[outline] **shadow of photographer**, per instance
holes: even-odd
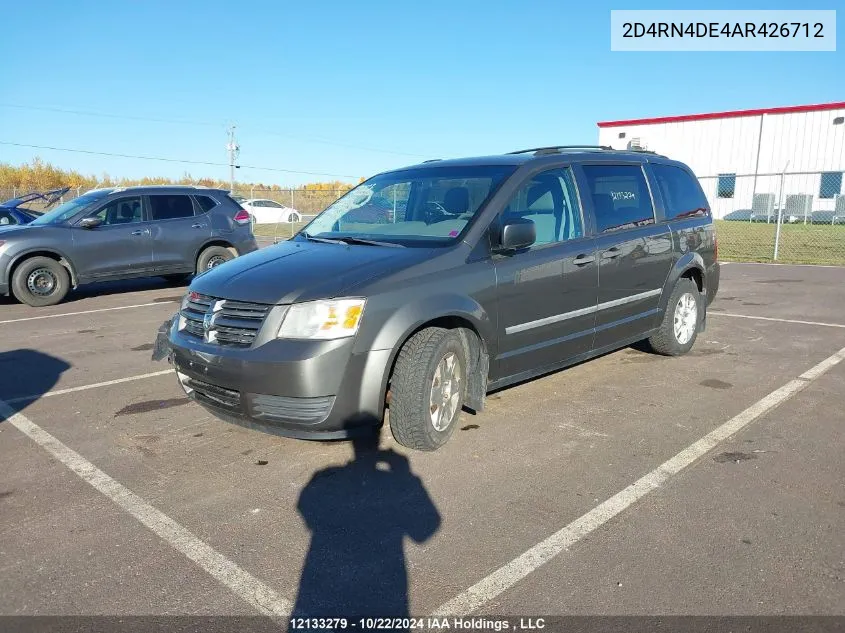
[[[0,401],[3,405],[0,409],[0,421],[7,419],[13,413],[37,401],[57,384],[62,374],[72,366],[62,359],[31,349],[17,349],[0,353]]]
[[[305,558],[293,617],[380,617],[409,617],[408,576],[403,546],[405,536],[420,544],[432,537],[440,527],[441,517],[420,479],[411,472],[408,458],[390,449],[379,449],[379,436],[375,435],[353,440],[354,457],[346,465],[326,468],[315,473],[300,495],[297,508],[312,533],[311,544]]]

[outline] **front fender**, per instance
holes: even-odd
[[[385,394],[391,370],[402,344],[416,331],[436,320],[446,318],[458,318],[468,323],[480,335],[482,348],[478,348],[478,357],[474,359],[477,371],[485,375],[476,377],[478,383],[472,391],[476,396],[471,405],[478,411],[483,407],[483,394],[486,389],[487,360],[496,350],[495,323],[480,302],[466,295],[445,293],[410,301],[398,306],[385,306],[369,305],[365,308],[364,324],[369,320],[381,324],[370,332],[365,328],[359,333],[354,350],[357,354],[372,351],[389,351],[389,354],[370,354],[380,359],[379,366],[368,369],[374,373],[367,382],[371,384],[380,384],[380,394]]]
[[[395,350],[415,331],[427,323],[442,318],[454,317],[466,320],[478,333],[489,348],[495,343],[495,324],[486,310],[480,303],[468,296],[449,293],[417,299],[395,307],[392,311],[389,307],[379,309],[374,307],[382,315],[371,315],[370,304],[366,309],[365,318],[375,316],[374,321],[382,324],[375,330],[361,332],[356,343],[356,351],[362,352],[372,350]]]
[[[67,268],[71,278],[71,285],[75,288],[78,284],[78,277],[77,272],[71,260],[67,254],[63,249],[52,246],[46,247],[40,247],[32,246],[30,247],[24,247],[3,254],[8,258],[8,264],[2,267],[2,280],[6,285],[11,283],[10,273],[20,261],[30,255],[41,253],[49,253],[58,258],[61,264]]]

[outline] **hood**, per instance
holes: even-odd
[[[227,299],[268,304],[282,304],[336,297],[351,292],[364,283],[430,259],[431,249],[417,248],[397,248],[360,245],[328,244],[299,241],[287,241],[237,258],[200,275],[191,284],[190,289],[203,294]]]

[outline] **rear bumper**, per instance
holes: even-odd
[[[383,392],[390,351],[383,350],[352,354],[353,340],[319,341],[274,340],[254,348],[236,349],[207,344],[172,327],[169,336],[170,358],[175,367],[180,384],[186,394],[220,419],[275,434],[304,439],[339,439],[370,431],[382,422],[384,396]]]
[[[253,235],[249,238],[237,243],[235,246],[235,248],[240,256],[256,251],[259,247],[258,246],[257,241]]]

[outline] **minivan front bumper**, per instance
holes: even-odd
[[[341,439],[371,430],[382,422],[385,380],[391,350],[352,353],[354,338],[327,341],[273,340],[253,348],[232,348],[206,343],[193,336],[179,331],[175,322],[170,328],[169,357],[176,370],[179,382],[186,394],[222,420],[284,436],[309,439]]]

